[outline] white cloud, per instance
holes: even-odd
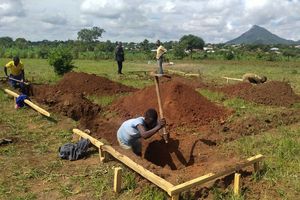
[[[3,16],[12,16],[21,17],[25,15],[25,14],[22,2],[19,0],[0,0],[0,17]]]
[[[200,36],[207,42],[224,42],[240,35],[249,29],[254,24],[261,25],[276,34],[287,39],[300,40],[300,0],[180,0],[167,0],[163,1],[159,0],[101,0],[45,0],[41,1],[31,0],[0,0],[0,36],[23,37],[32,40],[40,40],[44,39],[55,40],[76,39],[77,33],[81,28],[89,28],[93,26],[98,26],[107,30],[103,36],[103,40],[121,41],[141,41],[145,39],[152,41],[159,39],[164,40],[177,40],[185,34],[194,34]],[[15,33],[16,29],[21,31]]]
[[[85,0],[81,5],[81,11],[86,14],[94,15],[102,17],[115,18],[119,17],[123,10],[125,6],[125,4],[123,0],[100,0],[102,1],[96,0]]]
[[[66,17],[65,17],[61,14],[57,14],[55,15],[48,15],[43,17],[42,20],[43,22],[48,23],[54,25],[65,25],[67,24],[67,20]]]

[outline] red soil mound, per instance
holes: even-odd
[[[223,87],[219,90],[231,96],[237,96],[246,100],[266,105],[285,106],[289,106],[299,101],[300,100],[299,96],[296,95],[293,90],[289,84],[285,82],[275,81],[270,81],[263,84],[253,85],[249,83],[240,83]]]
[[[47,105],[52,109],[61,113],[75,120],[86,119],[91,119],[96,116],[101,109],[98,105],[94,104],[87,99],[81,94],[71,93],[63,93],[59,91],[52,90],[47,86],[38,86],[40,87],[35,87],[34,92],[35,96],[34,97],[37,101]]]
[[[169,81],[161,84],[160,86],[163,110],[164,111],[164,115],[169,125],[175,125],[177,126],[186,124],[195,125],[202,125],[207,124],[214,120],[221,120],[227,116],[229,112],[226,111],[225,108],[216,105],[208,100],[197,92],[191,87],[182,83],[175,81]],[[155,86],[150,86],[150,87],[143,89],[121,99],[114,103],[112,107],[113,109],[118,111],[122,116],[127,118],[137,116],[137,115],[142,116],[148,108],[154,108],[158,111],[158,104]]]
[[[123,93],[135,91],[136,89],[131,87],[120,84],[121,83],[114,82],[106,78],[98,76],[94,74],[89,74],[81,72],[71,72],[66,74],[65,74],[61,80],[56,84],[58,85],[52,86],[57,90],[59,90],[65,93],[67,92],[70,93],[76,92],[77,93],[84,93],[90,95],[90,94],[97,95],[95,94],[102,95],[110,95],[118,93]]]
[[[39,102],[49,105],[52,110],[58,111],[71,118],[75,120],[85,119],[86,120],[94,118],[100,110],[100,106],[92,103],[84,96],[89,94],[98,95],[112,95],[118,93],[134,91],[137,89],[132,88],[110,80],[106,78],[97,76],[92,74],[71,72],[66,74],[56,85],[37,85],[33,86],[33,90],[34,98]]]

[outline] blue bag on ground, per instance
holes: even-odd
[[[19,108],[23,107],[25,105],[24,102],[25,99],[29,99],[27,95],[22,94],[20,95],[16,98],[16,103]]]
[[[82,158],[86,155],[87,149],[88,149],[90,145],[90,141],[87,139],[81,139],[80,141],[75,144],[69,143],[66,144],[60,147],[59,148],[59,157],[63,159],[67,159],[73,161],[73,160],[77,160]]]

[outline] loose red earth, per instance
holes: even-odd
[[[143,160],[136,156],[132,152],[121,149],[117,144],[116,135],[117,130],[123,121],[132,117],[141,116],[149,107],[158,110],[157,98],[154,85],[149,87],[139,90],[113,82],[108,79],[89,74],[73,72],[65,75],[57,85],[42,85],[34,87],[34,99],[41,103],[47,104],[51,110],[60,112],[76,120],[80,120],[80,129],[90,129],[93,137],[104,139],[118,150],[138,163],[174,184],[180,183],[210,172],[222,171],[227,167],[236,165],[240,160],[239,155],[226,155],[218,148],[220,143],[232,140],[250,134],[257,134],[263,130],[272,128],[282,124],[287,124],[299,121],[299,113],[290,111],[267,116],[263,120],[252,119],[238,120],[234,122],[227,122],[228,117],[234,113],[234,111],[213,103],[195,91],[195,87],[203,87],[222,92],[231,97],[237,96],[249,101],[267,105],[288,106],[300,100],[287,83],[273,81],[260,85],[253,86],[247,83],[242,83],[226,86],[221,88],[211,87],[203,83],[197,84],[193,81],[189,81],[178,78],[161,81],[161,92],[164,114],[168,124],[167,130],[170,134],[170,142],[166,144],[159,133],[147,140],[143,140]],[[127,93],[131,93],[114,101],[111,106],[103,108],[89,101],[85,95],[113,95],[117,93]]]

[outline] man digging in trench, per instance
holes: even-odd
[[[267,77],[265,76],[260,76],[253,73],[247,73],[242,76],[242,80],[245,82],[249,82],[255,84],[261,84],[267,81]]]
[[[144,117],[141,117],[130,119],[124,122],[123,123],[120,127],[117,132],[117,138],[119,143],[122,148],[127,149],[132,149],[132,150],[136,155],[140,156],[143,154],[141,153],[142,147],[140,138],[146,139],[149,138],[159,131],[162,127],[163,128],[166,124],[165,118],[159,119],[157,113],[155,109],[149,109],[145,112]]]

